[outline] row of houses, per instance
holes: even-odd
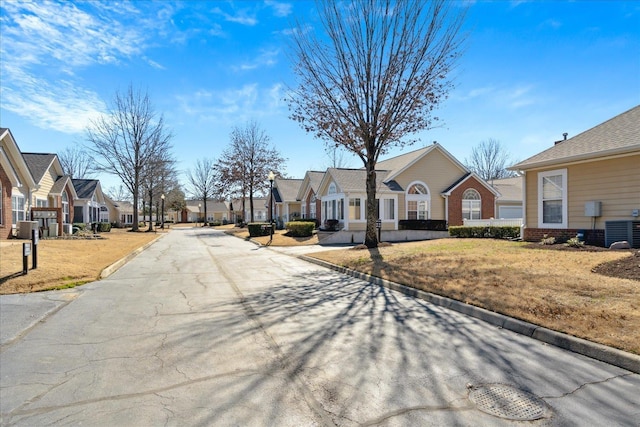
[[[21,152],[9,128],[0,128],[0,238],[5,239],[18,235],[20,224],[28,225],[29,231],[35,226],[45,234],[57,235],[70,234],[72,223],[90,223],[103,222],[132,224],[134,217],[133,207],[130,203],[115,202],[104,194],[99,180],[89,179],[73,179],[70,175],[65,175],[57,155],[49,153],[37,153]]]
[[[544,236],[571,237],[581,234],[589,243],[604,245],[616,240],[629,240],[635,248],[640,246],[640,105],[573,137],[556,142],[548,149],[514,165],[510,169],[517,173],[517,177],[487,182],[468,169],[438,143],[379,162],[377,168],[378,215],[383,230],[397,231],[402,220],[441,220],[450,226],[470,224],[477,220],[516,219],[523,227],[523,239],[530,241],[540,241]],[[366,227],[365,207],[366,195],[364,169],[329,168],[325,171],[308,171],[303,179],[276,179],[274,183],[275,217],[284,222],[300,217],[317,219],[323,224],[333,219],[343,234],[351,234],[351,241],[360,239]]]

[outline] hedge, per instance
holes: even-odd
[[[315,226],[315,222],[290,221],[292,222],[287,222],[285,226],[288,231],[288,235],[294,237],[307,237],[312,236]]]
[[[453,237],[468,238],[485,238],[508,239],[520,237],[520,227],[508,226],[477,226],[473,227],[457,226],[449,226],[449,235]]]
[[[447,220],[432,220],[399,220],[399,230],[423,230],[446,231],[447,229]]]
[[[316,228],[318,228],[320,225],[320,220],[315,218],[295,218],[290,221],[295,222],[312,222],[314,223]]]
[[[99,222],[98,231],[101,232],[110,232],[113,224],[102,222],[100,224]]]
[[[248,223],[247,226],[249,233],[250,237],[268,236],[273,232],[269,229],[273,229],[273,225],[266,223]]]

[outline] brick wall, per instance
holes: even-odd
[[[0,169],[0,185],[1,189],[0,200],[1,211],[0,226],[0,239],[6,239],[10,237],[12,229],[12,214],[11,197],[12,185],[7,174],[1,166]]]
[[[575,237],[579,231],[583,231],[585,243],[596,246],[605,246],[605,231],[601,229],[591,230],[565,229],[527,228],[524,229],[523,240],[533,242],[540,242],[545,236],[565,239]]]
[[[459,226],[463,225],[462,212],[462,197],[464,192],[468,189],[472,188],[479,192],[481,199],[481,219],[495,218],[495,195],[473,177],[470,177],[452,192],[448,199],[448,222],[449,226]]]

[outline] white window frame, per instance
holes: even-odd
[[[349,222],[359,223],[366,222],[365,213],[364,214],[365,202],[366,198],[360,197],[349,197],[349,206],[348,210],[349,214],[348,216]],[[359,218],[357,219],[351,216],[351,212],[352,208],[357,208]],[[356,201],[358,201],[359,206],[356,206]],[[352,204],[353,201],[353,206]]]
[[[431,211],[431,192],[427,184],[421,181],[413,181],[406,187],[407,189],[405,195],[405,205],[406,219],[409,219],[409,202],[417,202],[417,206],[419,207],[420,202],[426,202],[426,219],[430,219]],[[427,191],[427,193],[423,195],[419,194],[409,194],[410,189],[415,185],[420,185],[424,187]],[[420,220],[418,213],[420,212],[418,207],[418,209],[416,212],[416,220]]]
[[[36,198],[36,207],[39,208],[44,208],[49,207],[48,204],[48,200],[46,199]]]
[[[26,221],[25,203],[26,199],[23,195],[12,195],[11,199],[12,203],[11,205],[12,213],[12,218],[13,224],[17,224],[20,221]],[[20,199],[22,202],[22,207],[20,210]],[[14,201],[15,198],[15,203]]]
[[[398,207],[397,196],[380,196],[378,200],[378,210],[379,218],[385,223],[394,223],[397,230],[398,212]],[[387,208],[386,203],[387,200],[393,200],[393,212],[387,212]]]
[[[568,228],[568,205],[567,182],[567,168],[562,169],[552,170],[538,173],[538,228],[548,228],[561,229]],[[562,201],[562,222],[558,223],[544,223],[543,201],[543,187],[544,179],[553,176],[561,176],[562,188],[561,203]],[[556,199],[548,199],[551,200],[558,200]]]
[[[479,191],[473,188],[468,188],[463,192],[462,201],[461,212],[463,220],[466,219],[473,220],[477,220],[482,218],[482,197]],[[478,196],[477,200],[476,198],[472,199],[463,197],[468,191],[473,191]],[[469,218],[465,218],[465,205],[468,205]],[[477,218],[474,218],[474,212],[477,212]]]
[[[63,216],[63,223],[68,224],[70,219],[69,203],[69,199],[68,195],[66,191],[65,190],[62,194],[61,199],[62,210]]]

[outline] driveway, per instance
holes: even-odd
[[[11,327],[0,348],[0,425],[67,425],[338,426],[518,425],[537,426],[637,425],[640,418],[640,376],[487,324],[483,322],[305,262],[294,257],[207,229],[176,229],[108,278],[70,291],[0,299],[2,309],[41,304],[43,317],[2,317],[2,329]],[[535,421],[512,420],[530,417]]]

